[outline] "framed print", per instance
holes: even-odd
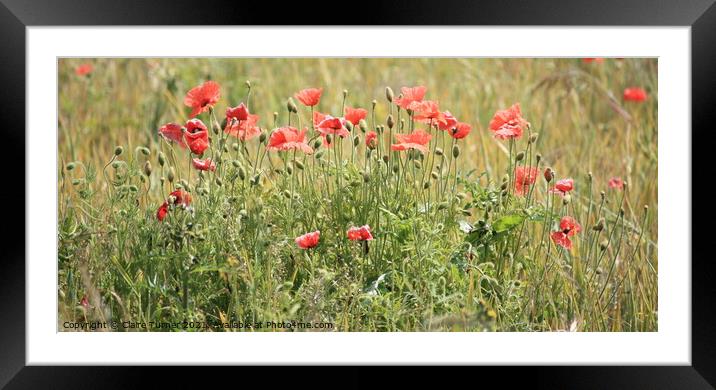
[[[125,386],[133,369],[77,367],[105,365],[358,365],[377,364],[543,365],[550,375],[539,383],[549,387],[591,387],[710,388],[714,382],[711,262],[698,249],[710,229],[693,226],[693,178],[700,182],[709,153],[697,150],[711,115],[716,10],[709,1],[684,5],[633,3],[625,14],[622,4],[570,3],[569,8],[522,3],[509,12],[493,3],[448,6],[437,21],[427,5],[380,5],[373,25],[289,26],[308,10],[260,21],[245,15],[269,15],[263,5],[247,4],[240,16],[220,15],[185,4],[86,4],[71,1],[23,3],[3,0],[3,113],[8,177],[3,195],[11,211],[24,198],[24,231],[13,217],[3,230],[10,241],[2,274],[2,306],[10,321],[3,336],[2,383],[10,387],[72,387],[72,371],[108,386]]]

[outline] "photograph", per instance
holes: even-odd
[[[593,58],[379,57],[57,57],[57,213],[57,332],[658,332],[658,72],[658,57]]]

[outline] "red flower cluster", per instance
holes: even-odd
[[[568,250],[572,249],[572,243],[569,237],[573,236],[577,233],[581,231],[581,227],[571,216],[566,216],[561,219],[560,224],[560,230],[551,233],[551,238],[554,242],[556,244]]]

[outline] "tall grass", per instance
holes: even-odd
[[[600,64],[575,59],[63,59],[59,60],[58,289],[60,322],[92,319],[167,322],[188,320],[209,324],[212,331],[227,322],[297,321],[334,323],[333,331],[502,330],[657,331],[657,92],[655,59],[610,59]],[[159,137],[157,130],[166,122],[184,123],[190,110],[182,104],[186,91],[210,78],[220,83],[222,96],[212,112],[199,115],[212,134],[209,155],[217,164],[216,171],[197,172],[190,164],[189,152]],[[340,116],[345,105],[368,109],[365,130],[381,133],[375,151],[366,148],[364,132],[357,125],[346,139],[335,137],[333,147],[318,146],[311,110],[300,105],[296,114],[287,109],[287,98],[304,87],[324,87],[318,111]],[[472,126],[472,133],[459,140],[416,120],[386,100],[385,87],[427,85],[427,97]],[[221,131],[224,109],[245,102],[258,115],[265,136],[243,142]],[[487,125],[495,112],[520,101],[524,117],[532,123],[528,133],[516,142],[495,139]],[[317,153],[266,151],[272,129],[288,125],[308,128],[309,143]],[[427,153],[388,151],[396,133],[409,133],[418,127],[434,134]],[[582,226],[570,251],[557,245],[549,238],[563,216],[573,216]],[[157,221],[156,210],[178,186],[192,195],[190,208],[172,207],[164,221]],[[539,166],[540,174],[525,196],[514,194],[514,167]],[[557,179],[574,178],[575,188],[566,199],[547,192],[553,186],[541,177],[545,167],[552,167]],[[620,92],[631,85],[646,88],[650,97],[643,103],[624,102]],[[369,224],[375,240],[359,242],[346,240],[347,228]],[[315,229],[321,232],[319,245],[307,251],[296,246],[294,238]],[[89,62],[95,67],[88,77],[75,75],[75,66]],[[628,182],[624,190],[609,188],[606,182],[615,175]],[[393,115],[394,128],[387,126],[387,115]]]

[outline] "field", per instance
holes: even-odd
[[[116,330],[261,331],[311,330],[324,331],[656,331],[658,299],[657,59],[608,59],[342,58],[80,59],[59,59],[58,176],[58,329],[63,323],[120,322]]]

